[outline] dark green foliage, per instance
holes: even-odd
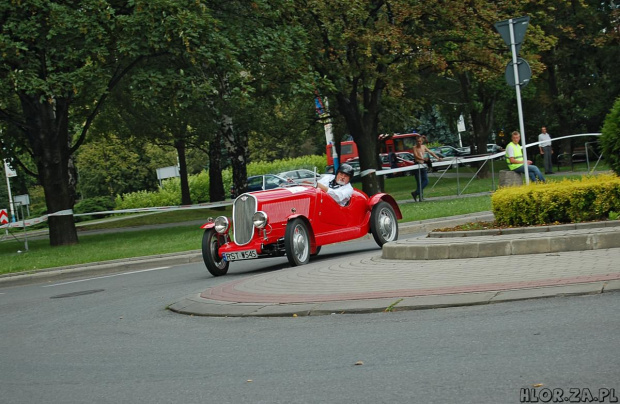
[[[605,119],[600,140],[602,146],[603,154],[609,163],[610,166],[615,173],[620,175],[620,96],[615,102],[610,112]]]
[[[95,197],[93,198],[83,199],[75,204],[74,209],[74,213],[76,214],[108,211],[113,210],[115,205],[114,200],[108,197]],[[109,214],[103,214],[101,215],[75,216],[75,220],[76,222],[101,218],[111,215]]]

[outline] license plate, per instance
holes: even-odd
[[[258,258],[258,256],[256,250],[248,250],[244,251],[234,252],[225,253],[226,262],[227,261],[234,261],[251,259]]]

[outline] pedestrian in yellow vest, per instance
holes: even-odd
[[[506,160],[509,170],[520,173],[525,173],[525,168],[522,148],[519,143],[520,141],[520,133],[517,131],[513,131],[511,137],[511,142],[506,147]],[[536,181],[547,182],[537,166],[533,165],[532,160],[527,160],[528,168],[528,173],[531,181]]]

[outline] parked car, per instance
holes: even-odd
[[[291,180],[298,184],[313,185],[315,180],[320,179],[322,175],[306,169],[297,169],[299,170],[294,170],[278,173],[277,175],[288,180]]]
[[[407,167],[411,166],[416,165],[414,157],[412,153],[408,152],[396,152],[397,162],[397,168]],[[392,167],[389,161],[389,153],[382,153],[378,156],[380,156],[382,163],[382,168],[388,169]],[[395,176],[405,175],[406,176],[410,176],[413,174],[413,170],[411,170],[392,174]]]
[[[330,196],[319,188],[305,185],[295,185],[252,193],[245,193],[236,198],[233,204],[232,217],[221,216],[203,225],[202,256],[208,270],[214,277],[227,274],[231,262],[250,259],[286,256],[291,266],[307,264],[311,256],[317,255],[323,245],[361,238],[370,232],[379,246],[398,238],[398,219],[403,218],[395,199],[388,194],[380,193],[369,197],[361,191],[354,189],[352,197],[347,206],[341,206]]]
[[[486,153],[494,153],[492,154],[498,153],[504,151],[504,150],[501,146],[494,144],[487,144],[486,147]],[[457,149],[458,151],[462,153],[462,155],[470,155],[471,153],[471,148],[469,146]]]
[[[248,177],[246,181],[246,192],[251,192],[276,188],[289,183],[286,179],[277,175],[271,174],[266,174],[264,175],[260,175]],[[233,184],[231,187],[231,198],[233,199],[238,196]]]
[[[469,148],[465,149],[465,148],[458,149],[451,146],[441,146],[437,147],[433,147],[429,149],[437,154],[440,154],[446,158],[453,157],[451,158],[464,156],[469,154]]]
[[[360,180],[360,173],[361,171],[359,162],[359,158],[353,158],[348,160],[347,159],[346,163],[352,166],[354,171],[354,174],[352,180],[351,178],[351,182],[355,182]],[[325,170],[326,175],[327,174],[334,174],[334,169],[333,165],[328,165]]]
[[[471,148],[468,146],[464,147],[462,147],[455,149],[461,154],[459,155],[463,156],[471,155]]]
[[[496,144],[487,144],[487,153],[491,153],[494,154],[504,151],[504,148]]]

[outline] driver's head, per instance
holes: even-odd
[[[345,185],[350,182],[351,179],[354,171],[352,166],[346,163],[341,165],[338,169],[337,174],[335,179],[337,184],[341,185]]]

